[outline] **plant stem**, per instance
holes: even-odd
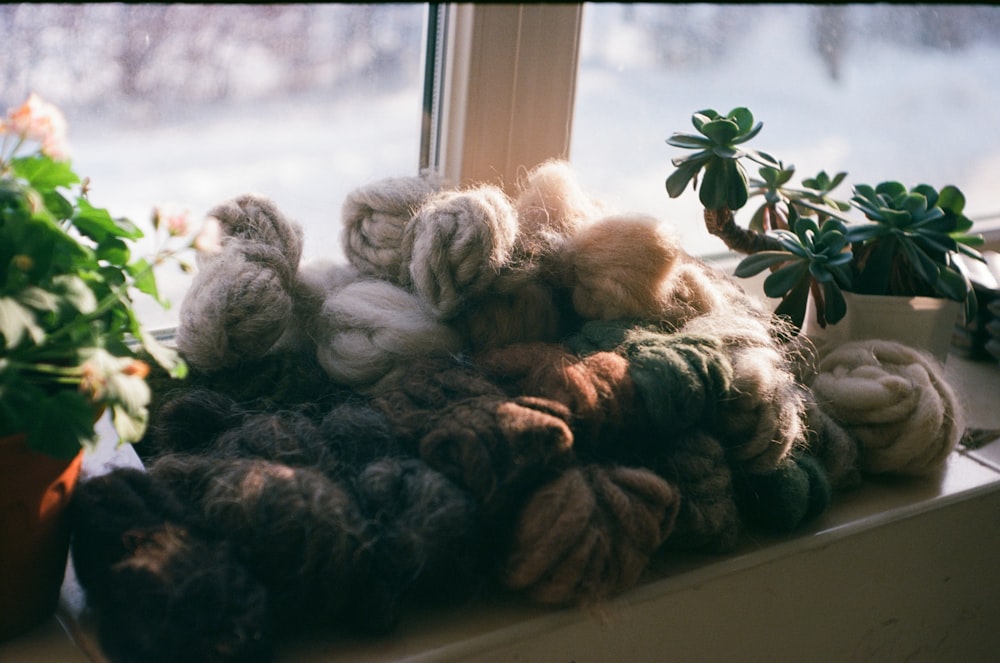
[[[782,245],[773,237],[742,228],[736,224],[732,211],[727,208],[714,210],[705,208],[704,217],[706,227],[710,233],[722,239],[729,249],[748,255],[761,251],[782,249]]]

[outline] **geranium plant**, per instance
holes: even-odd
[[[676,198],[690,185],[698,188],[698,176],[702,176],[700,199],[705,209],[706,227],[732,250],[749,255],[734,270],[737,277],[749,277],[770,269],[763,288],[768,296],[781,299],[776,312],[789,318],[797,329],[802,327],[809,295],[815,300],[818,325],[838,322],[847,312],[843,290],[861,294],[944,297],[964,303],[966,319],[976,316],[975,290],[956,259],[959,254],[982,260],[974,246],[982,244],[982,236],[969,234],[973,222],[964,215],[965,197],[958,188],[948,185],[939,191],[926,183],[909,188],[897,181],[885,181],[876,186],[856,185],[849,203],[833,199],[832,192],[847,176],[842,172],[831,177],[824,170],[797,188],[789,186],[795,171],[769,155],[741,145],[758,134],[762,126],[747,108],[736,108],[724,116],[712,109],[695,112],[692,122],[701,135],[676,133],[667,140],[669,145],[698,151],[672,160],[676,170],[666,179],[667,194]],[[745,229],[736,223],[734,213],[757,195],[764,199]],[[745,157],[758,163],[760,179],[749,179],[739,162]],[[864,214],[860,223],[843,214],[853,208]]]
[[[193,246],[182,223],[165,221],[160,214],[154,214],[154,226],[161,244],[151,259],[133,256],[133,247],[144,233],[128,219],[115,217],[90,202],[88,181],[75,173],[68,158],[65,121],[59,109],[32,95],[24,105],[10,111],[0,123],[0,372],[0,437],[24,433],[31,448],[57,457],[70,458],[95,440],[94,424],[100,412],[109,410],[121,442],[134,442],[144,434],[150,391],[144,380],[150,366],[143,360],[150,357],[177,378],[185,374],[185,365],[173,350],[158,343],[144,328],[134,309],[133,296],[141,292],[166,305],[158,293],[154,268],[171,257],[183,262],[181,252]]]

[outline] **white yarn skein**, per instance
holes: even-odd
[[[422,297],[436,315],[442,319],[452,318],[468,300],[486,292],[498,278],[501,268],[508,262],[517,232],[517,218],[510,200],[497,186],[485,185],[469,190],[443,192],[428,200],[416,215],[404,238],[404,246],[411,247],[409,270],[413,291]]]
[[[427,199],[441,188],[437,179],[426,177],[399,177],[381,180],[355,190],[348,194],[342,206],[342,223],[341,240],[343,250],[349,261],[361,274],[403,285],[409,278],[409,255],[404,251],[403,236],[414,215]]]
[[[386,281],[374,280],[361,280],[348,285],[333,294],[324,302],[313,328],[317,330],[317,358],[331,379],[339,383],[360,389],[374,385],[399,366],[416,357],[452,354],[462,349],[462,339],[456,332],[432,317],[418,297]]]
[[[848,342],[832,350],[822,360],[811,386],[822,407],[860,442],[860,470],[874,474],[924,475],[941,467],[965,431],[964,411],[950,385],[945,381],[940,363],[928,354],[897,342],[882,340]]]

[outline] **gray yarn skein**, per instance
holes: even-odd
[[[208,214],[218,220],[222,233],[222,250],[218,253],[201,253],[198,257],[199,270],[182,302],[176,339],[178,350],[193,367],[206,371],[218,370],[248,358],[258,358],[267,353],[283,335],[293,315],[294,306],[292,293],[302,249],[302,230],[299,225],[285,218],[271,201],[257,196],[244,195],[214,207]]]
[[[409,272],[412,290],[424,300],[439,318],[448,319],[456,315],[467,301],[488,291],[498,277],[501,269],[509,260],[517,234],[518,224],[516,213],[510,200],[497,186],[484,185],[477,188],[463,191],[445,191],[428,200],[415,216],[404,237],[404,252],[409,249],[410,257]]]
[[[342,225],[341,238],[342,248],[349,262],[363,275],[386,280],[399,286],[409,282],[409,255],[403,244],[404,232],[423,203],[442,187],[436,178],[418,176],[383,179],[350,192],[342,205]]]

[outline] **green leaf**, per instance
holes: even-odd
[[[795,285],[807,277],[808,271],[808,263],[804,261],[796,261],[796,262],[783,266],[768,276],[764,282],[764,291],[767,296],[774,298],[780,298],[790,291]]]
[[[751,130],[754,121],[754,117],[751,111],[744,107],[738,107],[731,110],[727,115],[737,126],[740,135],[744,135]]]
[[[706,137],[689,134],[679,133],[675,133],[665,141],[670,145],[676,147],[688,149],[702,149],[711,147],[711,143]]]
[[[670,198],[678,198],[684,191],[688,185],[701,169],[703,164],[689,162],[681,165],[666,179],[666,189]]]
[[[761,251],[749,255],[740,262],[734,271],[734,275],[739,278],[745,278],[753,276],[770,267],[787,262],[794,259],[794,256],[782,251]]]
[[[34,344],[41,344],[45,337],[45,332],[38,323],[33,312],[11,297],[0,297],[0,334],[5,340],[5,344],[8,349],[12,349],[18,346],[25,336],[29,336]]]
[[[847,309],[847,303],[840,288],[836,282],[826,282],[822,284],[824,294],[825,312],[826,321],[830,324],[835,324],[841,320],[846,315]]]
[[[776,315],[787,317],[795,327],[797,329],[801,329],[804,321],[810,287],[809,279],[803,279],[790,291],[784,297],[775,310]]]
[[[747,178],[745,171],[741,164],[737,161],[725,161],[726,175],[728,189],[726,195],[726,206],[731,210],[738,210],[745,206],[749,197],[749,190]]]
[[[715,145],[727,145],[733,141],[739,133],[739,128],[735,122],[726,118],[720,118],[710,121],[704,124],[701,129],[702,133],[706,135]]]
[[[142,258],[129,265],[128,270],[133,277],[134,281],[134,285],[139,291],[151,296],[159,302],[160,300],[155,275],[153,268],[146,259]]]
[[[18,176],[28,181],[32,187],[41,191],[50,191],[58,187],[68,187],[81,181],[72,168],[68,161],[57,161],[45,156],[30,156],[12,159],[11,164],[13,172]]]
[[[952,185],[947,185],[939,191],[937,205],[943,209],[948,211],[957,216],[961,216],[963,214],[966,202],[964,194],[956,187]]]

